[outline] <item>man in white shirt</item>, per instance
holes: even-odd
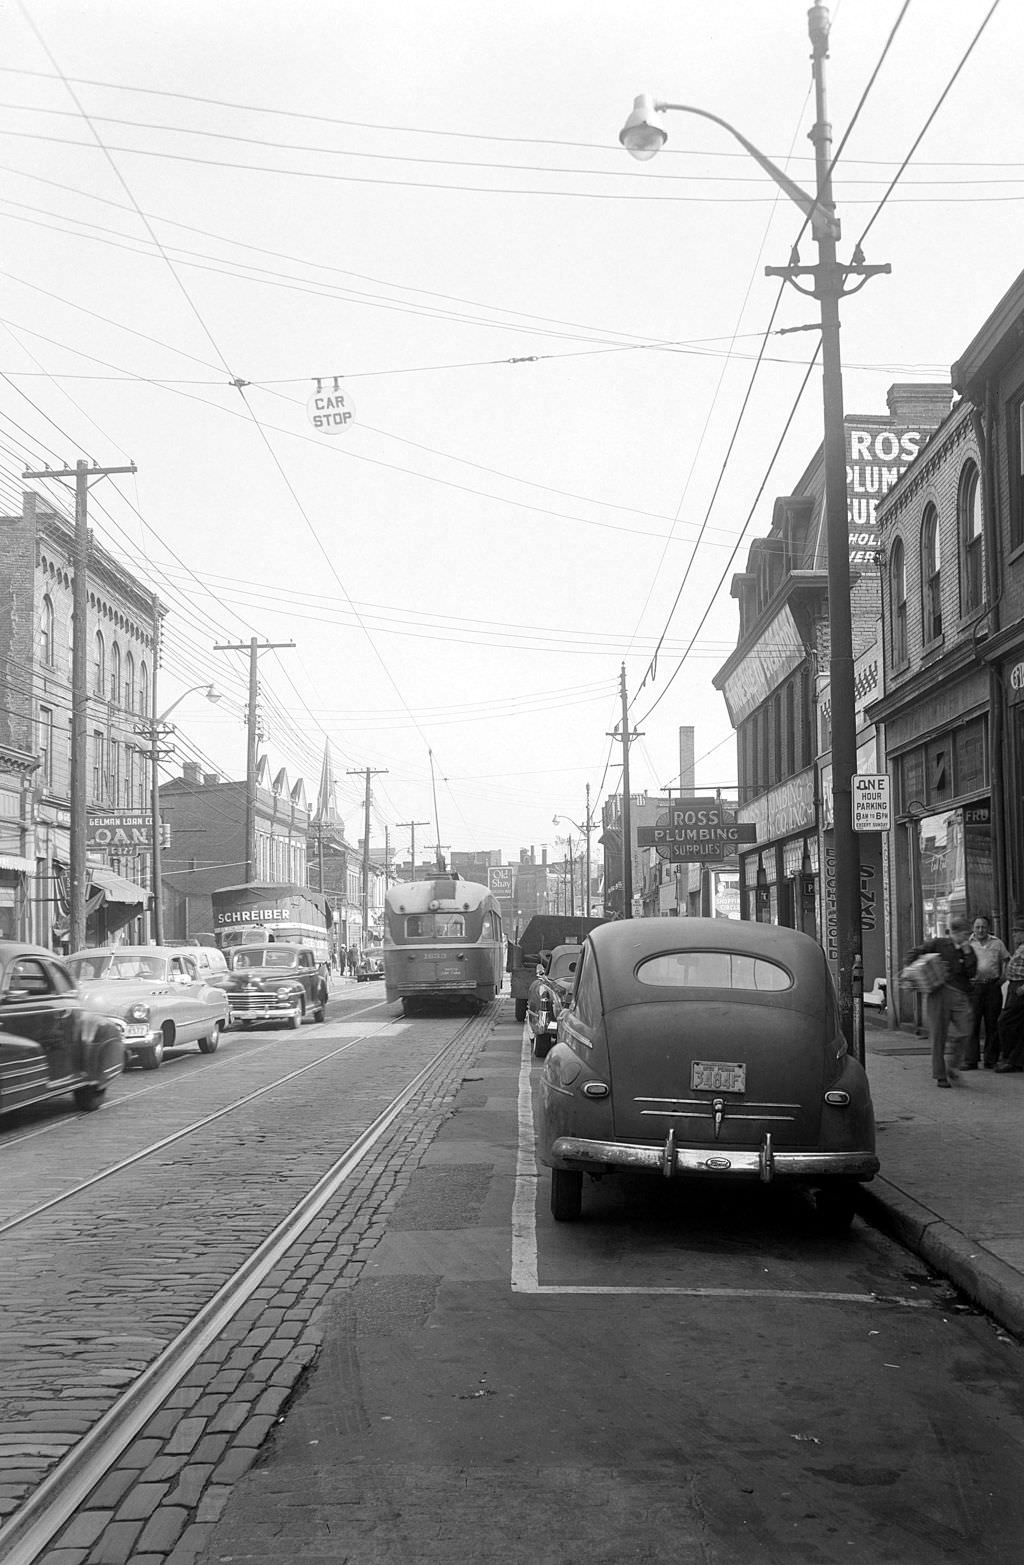
[[[988,918],[979,915],[974,921],[970,943],[977,957],[977,973],[972,987],[973,1027],[962,1068],[966,1070],[976,1069],[981,1062],[986,1069],[994,1069],[999,1057],[1000,1048],[998,1030],[999,1017],[1003,1004],[1002,987],[1010,954],[1004,943],[991,933]],[[981,1047],[982,1026],[985,1034],[984,1052]]]

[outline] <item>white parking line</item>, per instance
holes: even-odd
[[[911,1309],[932,1309],[932,1301],[892,1295],[784,1289],[630,1285],[618,1286],[539,1284],[536,1218],[537,1187],[539,1171],[534,1154],[535,1138],[532,1104],[531,1072],[532,1042],[528,1027],[524,1025],[517,1096],[518,1139],[514,1196],[512,1209],[511,1286],[512,1292],[542,1295],[608,1296],[631,1295],[669,1295],[720,1300],[766,1298],[825,1303],[893,1305]]]

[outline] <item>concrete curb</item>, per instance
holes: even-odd
[[[1014,1335],[1024,1339],[1024,1278],[1017,1270],[985,1250],[967,1236],[882,1177],[858,1190],[858,1208],[863,1218],[896,1239],[948,1279],[973,1302]]]

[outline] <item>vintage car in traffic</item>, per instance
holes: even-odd
[[[201,1053],[215,1053],[229,1014],[224,987],[211,986],[200,973],[195,959],[187,947],[123,946],[84,949],[72,955],[68,963],[87,1007],[120,1020],[127,1060],[148,1069],[158,1069],[166,1050],[196,1042]]]
[[[527,1021],[533,1041],[532,1047],[535,1058],[545,1058],[556,1038],[558,1015],[571,992],[581,951],[579,943],[558,945],[552,951],[544,953],[537,969],[537,975],[530,987],[527,1002]]]
[[[99,1108],[108,1085],[123,1069],[124,1048],[121,1030],[116,1021],[96,1013],[83,1003],[68,967],[44,948],[4,941],[0,943],[0,1114],[71,1093],[79,1110],[90,1111]]]
[[[312,947],[284,941],[267,944],[238,946],[228,952],[230,970],[224,985],[231,1022],[245,1028],[258,1023],[274,1022],[298,1029],[308,1011],[317,1022],[324,1021],[329,990],[326,968]]]
[[[775,926],[721,919],[619,920],[594,929],[584,944],[571,996],[558,1016],[557,1040],[544,1062],[537,1153],[551,1171],[551,1209],[557,1221],[572,1221],[581,1216],[583,1177],[630,1169],[688,1181],[789,1181],[808,1187],[824,1226],[840,1229],[853,1219],[857,1182],[870,1180],[878,1170],[873,1109],[865,1070],[849,1052],[841,1027],[834,985],[821,947],[806,934]]]

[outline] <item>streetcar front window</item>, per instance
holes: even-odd
[[[448,913],[427,913],[419,915],[410,915],[406,921],[406,936],[410,939],[425,939],[434,940],[448,938],[465,938],[465,921],[461,915]]]

